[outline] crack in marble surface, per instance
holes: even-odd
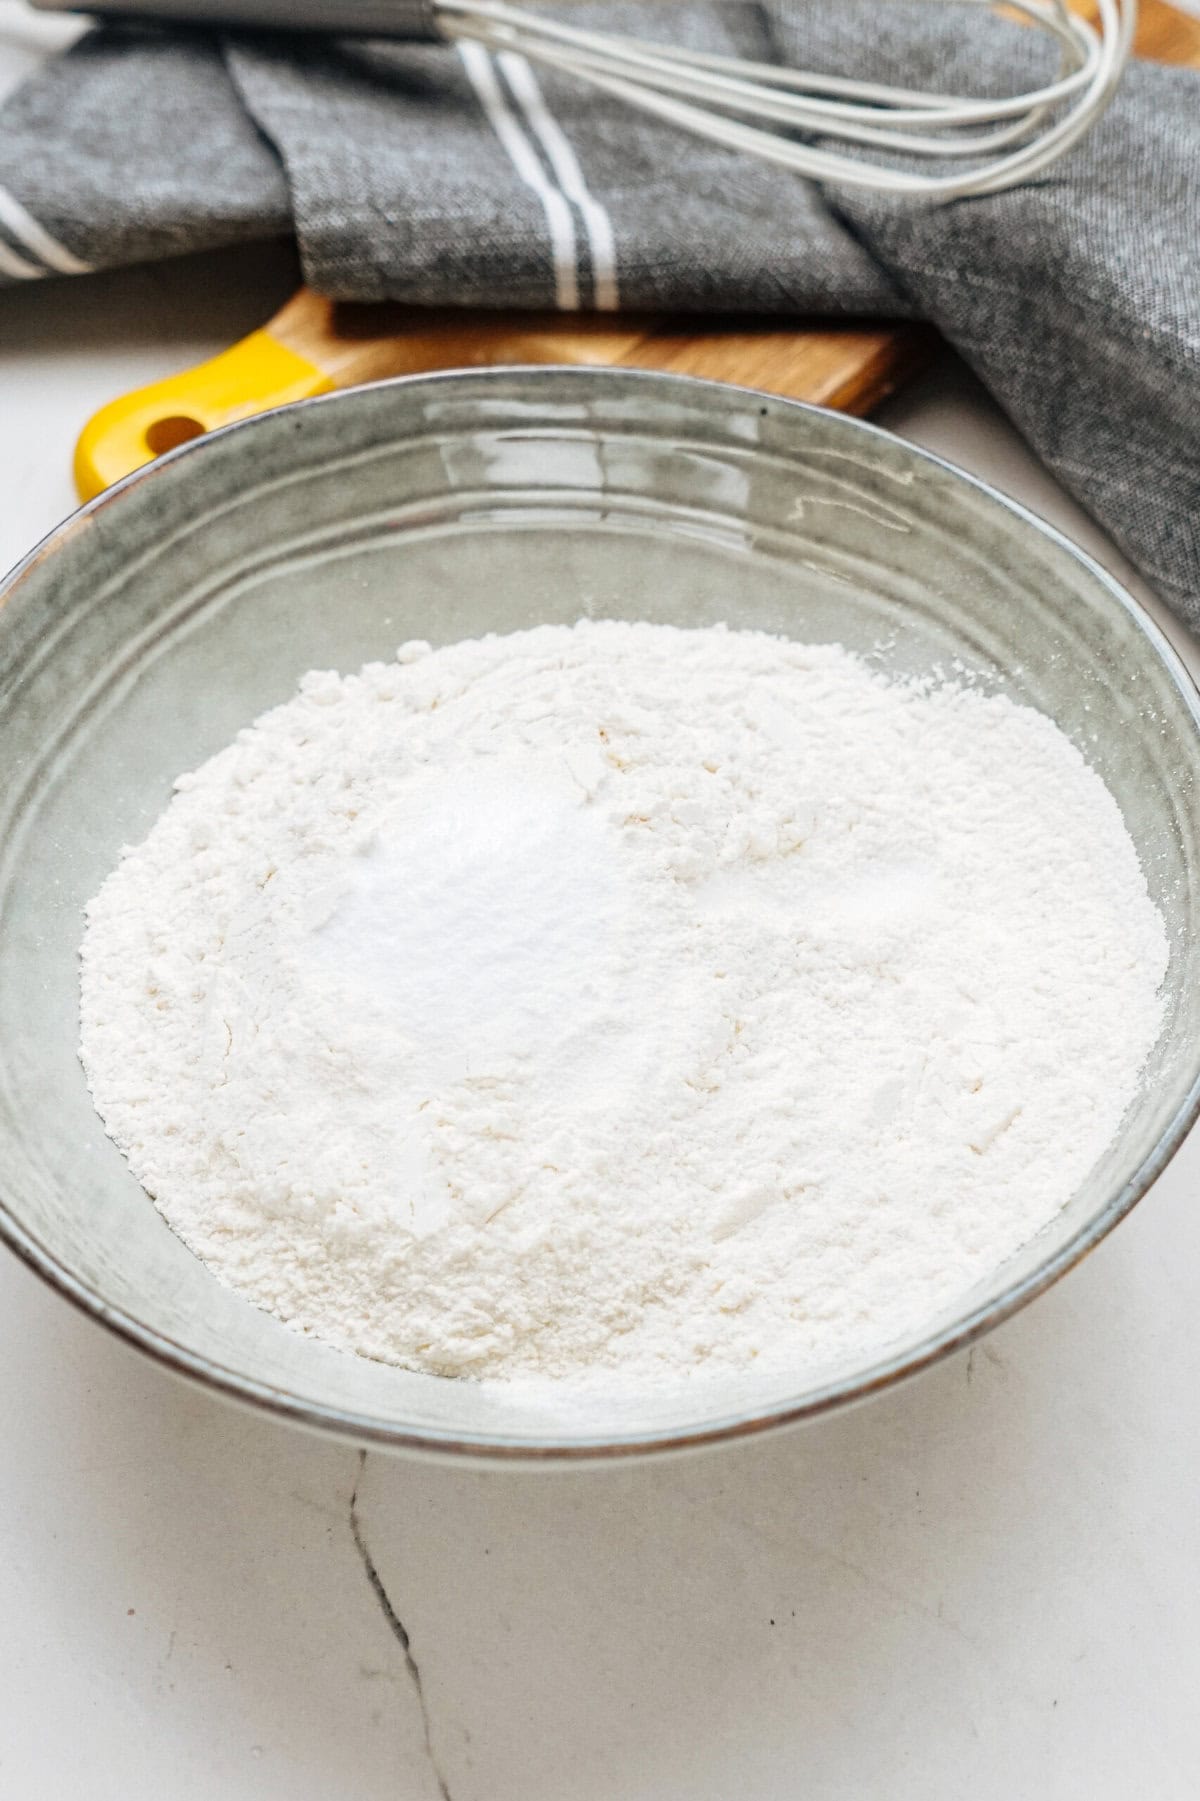
[[[349,1523],[353,1540],[369,1584],[391,1633],[401,1648],[409,1678],[419,1706],[426,1754],[442,1801],[453,1801],[447,1781],[440,1767],[432,1738],[430,1717],[420,1669],[412,1651],[409,1634],[391,1601],[366,1542],[358,1509],[358,1498],[367,1459],[367,1450],[361,1450],[349,1508]]]

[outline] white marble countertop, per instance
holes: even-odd
[[[475,1470],[368,1457],[271,1424],[184,1388],[77,1316],[7,1254],[0,1262],[0,1795],[11,1801],[71,1795],[78,1801],[581,1801],[1002,1801],[1194,1801],[1199,1789],[1200,1330],[1200,1136],[1195,1134],[1150,1196],[1082,1268],[973,1351],[857,1411],[794,1432],[677,1461],[557,1472]],[[274,248],[0,295],[0,565],[6,566],[72,505],[68,456],[80,420],[112,394],[208,354],[267,315],[295,279],[289,253]],[[1036,464],[967,374],[949,360],[890,409],[884,423],[987,477],[1060,524],[1127,580],[1123,560]],[[31,37],[11,5],[0,3],[0,88],[29,60]],[[1200,650],[1156,608],[1195,669]]]

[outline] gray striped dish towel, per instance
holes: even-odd
[[[798,176],[703,143],[515,56],[462,47],[108,28],[95,30],[12,95],[0,112],[0,283],[86,270],[294,232],[310,284],[333,297],[454,305],[912,317],[931,319],[970,362],[1046,463],[1100,520],[1179,615],[1200,628],[1200,73],[1135,63],[1101,124],[1039,180],[1005,194],[936,206],[817,186]],[[653,35],[705,49],[946,91],[1006,94],[1047,73],[1041,38],[972,7],[871,0],[696,0],[653,9]],[[633,0],[574,0],[573,17],[648,35],[646,6]]]

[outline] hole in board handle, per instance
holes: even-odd
[[[145,440],[152,454],[157,457],[203,434],[206,428],[196,419],[183,415],[172,415],[154,421],[145,428]]]

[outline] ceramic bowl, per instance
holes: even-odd
[[[1141,1197],[1185,1135],[1200,1100],[1200,715],[1190,678],[1150,619],[1098,566],[1030,514],[950,466],[858,421],[741,390],[645,373],[537,368],[421,377],[338,394],[251,419],[187,446],[125,481],[66,522],[6,581],[0,630],[0,1232],[61,1294],[174,1370],[225,1395],[365,1443],[462,1454],[556,1459],[695,1444],[812,1416],[911,1373],[1001,1321],[1079,1260]],[[76,1056],[81,912],[126,843],[139,840],[168,800],[173,776],[207,758],[314,666],[351,670],[417,636],[438,642],[588,615],[699,625],[716,621],[849,645],[899,672],[963,662],[987,685],[1043,710],[1074,740],[1117,797],[1171,939],[1165,1021],[1142,1088],[1108,1152],[1052,1225],[955,1308],[885,1355],[786,1385],[597,1403],[581,1416],[515,1400],[502,1390],[387,1368],[300,1337],[218,1284],[166,1226],[99,1127]]]

